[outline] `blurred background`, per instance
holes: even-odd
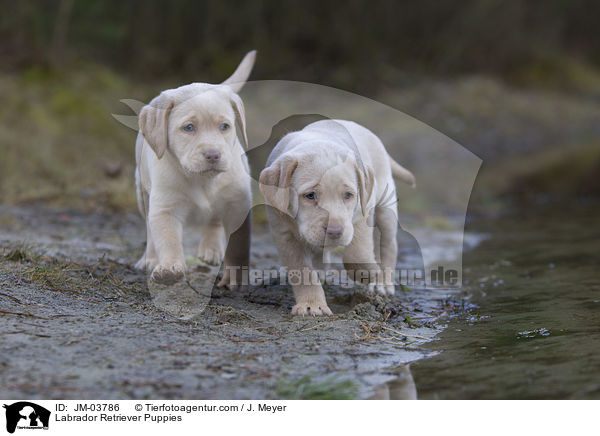
[[[500,198],[532,200],[598,195],[597,171],[600,167],[600,34],[597,23],[600,3],[586,0],[510,1],[346,1],[341,8],[339,2],[309,0],[302,2],[255,1],[55,0],[14,2],[1,0],[0,45],[0,202],[7,204],[36,203],[87,210],[132,210],[135,206],[133,183],[133,153],[135,133],[114,121],[110,113],[132,114],[119,100],[127,97],[147,102],[162,90],[194,81],[219,82],[229,76],[247,50],[257,49],[259,53],[251,80],[281,79],[317,83],[364,95],[406,112],[457,141],[484,160],[472,203],[488,209],[501,208]]]

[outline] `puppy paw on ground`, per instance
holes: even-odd
[[[394,284],[384,285],[385,291],[389,296],[395,295],[395,286]]]
[[[237,271],[231,274],[228,269],[225,269],[222,279],[217,283],[217,288],[224,288],[233,291],[247,292],[248,288],[248,284],[243,284],[244,282],[240,273]]]
[[[383,295],[394,294],[394,289],[392,285],[391,289],[391,293],[390,291],[389,293],[388,286],[382,284],[370,283],[369,282],[368,288],[368,292]]]
[[[319,303],[318,302],[312,303],[308,302],[306,303],[299,303],[293,306],[291,313],[293,315],[299,315],[303,316],[308,315],[316,316],[327,315],[334,315],[325,302]]]
[[[152,273],[151,278],[154,282],[167,285],[172,284],[178,281],[184,277],[185,273],[185,264],[175,264],[173,265],[159,265],[155,267]]]
[[[199,248],[198,247],[197,257],[204,262],[210,265],[220,265],[224,258],[225,250],[219,247],[209,245],[205,245],[201,244]]]

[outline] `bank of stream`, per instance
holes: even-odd
[[[369,398],[385,383],[397,377],[402,366],[437,353],[423,346],[443,330],[449,314],[462,311],[465,302],[443,290],[399,289],[393,298],[374,297],[360,288],[325,287],[329,305],[336,315],[330,318],[292,317],[289,312],[294,300],[290,289],[275,279],[242,292],[214,291],[210,300],[201,295],[164,294],[148,284],[146,275],[133,269],[133,265],[142,252],[144,243],[143,221],[137,214],[92,214],[36,207],[0,208],[1,233],[0,284],[0,398],[174,398],[204,399],[271,398]],[[278,269],[277,253],[265,226],[254,226],[252,267]],[[420,258],[414,241],[409,239],[400,253],[400,263]],[[190,263],[191,278],[210,273],[210,267]],[[198,241],[196,232],[185,238],[190,251]]]

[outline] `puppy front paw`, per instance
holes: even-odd
[[[224,258],[225,252],[224,248],[215,246],[209,245],[200,244],[199,249],[198,247],[197,257],[207,264],[212,265],[220,265]]]
[[[156,258],[148,258],[145,253],[137,262],[134,267],[139,270],[144,271],[150,271],[154,269],[158,262]]]
[[[157,283],[162,284],[169,285],[174,283],[178,281],[184,277],[185,273],[185,264],[181,263],[177,263],[172,265],[159,265],[155,267],[151,275],[151,280]]]
[[[382,284],[373,283],[369,283],[368,286],[368,290],[369,292],[384,295],[388,294],[388,291],[386,286]]]
[[[293,315],[299,315],[303,316],[307,315],[318,316],[325,315],[332,316],[333,314],[325,302],[305,302],[303,303],[299,303],[293,306],[291,313]]]

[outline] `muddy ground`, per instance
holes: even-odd
[[[0,207],[0,398],[120,399],[363,398],[371,397],[387,382],[407,373],[405,364],[432,354],[420,347],[441,331],[446,317],[461,305],[444,291],[399,289],[393,298],[372,297],[360,289],[345,289],[333,286],[325,287],[330,306],[336,315],[330,318],[292,317],[289,312],[294,300],[290,289],[274,279],[261,286],[252,286],[244,292],[214,291],[210,300],[200,294],[177,297],[148,284],[146,275],[132,268],[143,250],[145,233],[142,219],[135,214],[87,214],[34,207]],[[278,266],[277,256],[265,226],[254,225],[252,268],[269,268]],[[199,274],[210,270],[204,265],[191,264],[191,269]],[[416,255],[410,248],[400,256],[400,262]],[[185,240],[193,246],[196,235]]]

